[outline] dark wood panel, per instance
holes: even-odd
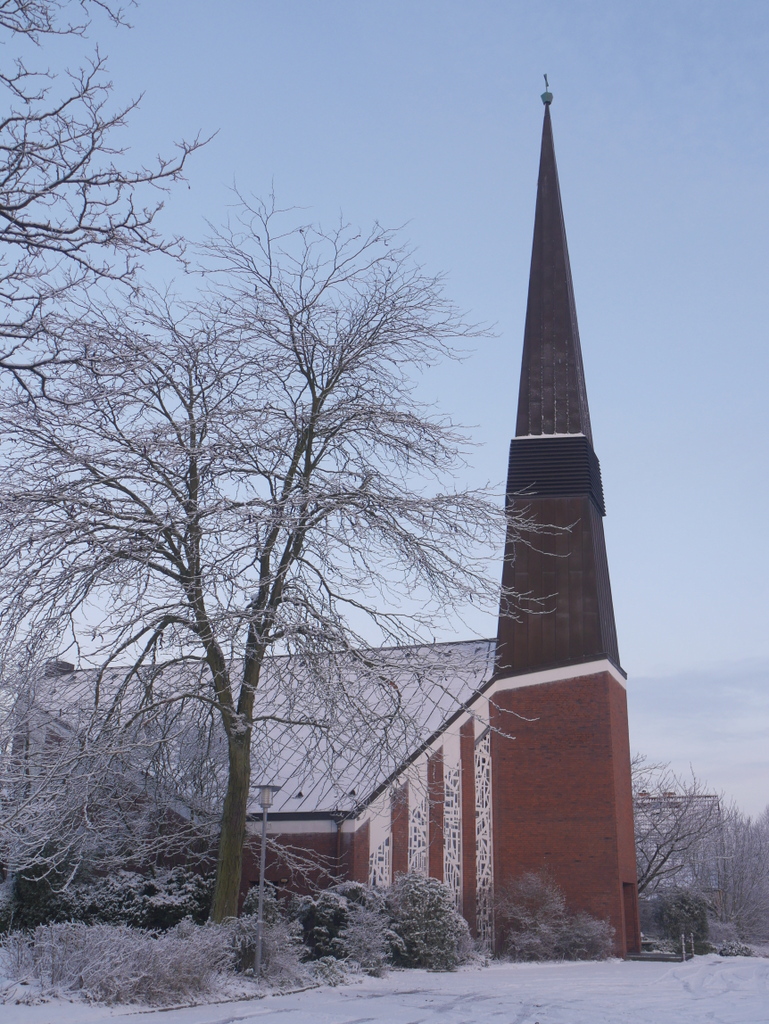
[[[507,546],[508,554],[503,569],[503,587],[542,600],[542,611],[521,615],[517,621],[501,609],[498,632],[497,672],[529,670],[606,655],[618,664],[619,660],[602,521],[590,497],[571,497],[527,499],[526,505],[540,523],[571,529],[556,538],[534,537],[531,546],[519,544],[515,550],[510,540]]]

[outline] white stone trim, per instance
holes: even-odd
[[[280,834],[292,835],[303,834],[328,834],[337,832],[337,823],[331,818],[320,819],[298,820],[273,820],[268,817],[267,824],[267,833],[271,835]],[[261,836],[261,819],[254,821],[249,821],[246,827],[247,835]]]
[[[460,767],[444,763],[444,802],[443,806],[444,874],[444,882],[454,896],[456,908],[461,912],[462,894],[461,791],[461,776]]]
[[[570,666],[565,666],[528,673],[518,674],[498,679],[486,690],[484,695],[488,696],[501,690],[508,690],[580,678],[602,672],[608,672],[622,687],[626,689],[626,680],[620,671],[606,658],[594,661]]]
[[[491,731],[487,727],[475,741],[474,756],[474,767],[476,822],[475,836],[476,852],[476,927],[478,939],[484,948],[491,949],[493,942],[493,861],[492,828],[493,823],[491,777]]]
[[[391,883],[391,836],[387,836],[369,855],[369,871],[368,884],[379,888],[388,888]]]

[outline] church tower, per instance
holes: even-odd
[[[605,513],[600,467],[594,449],[550,116],[551,93],[546,92],[529,286],[515,438],[511,441],[506,501],[509,511],[524,509],[545,529],[527,544],[508,537],[503,570],[503,592],[497,638],[491,748],[494,802],[494,887],[525,872],[547,869],[566,893],[570,906],[612,921],[620,954],[640,948],[625,682],[619,660],[602,518]],[[530,613],[514,615],[516,599],[529,605]]]
[[[511,512],[523,509],[544,528],[522,544],[511,525],[503,569],[503,588],[497,640],[470,640],[391,650],[392,678],[414,692],[414,717],[422,722],[424,736],[393,773],[382,777],[353,759],[338,777],[351,780],[340,798],[337,783],[320,773],[313,777],[287,759],[279,805],[270,812],[272,839],[318,857],[318,884],[345,877],[387,888],[402,871],[430,875],[444,882],[477,938],[488,948],[504,945],[504,922],[494,920],[494,895],[525,873],[546,870],[563,890],[570,906],[612,923],[618,956],[640,948],[625,680],[619,659],[603,530],[604,505],[599,464],[594,451],[550,118],[551,94],[546,91],[543,133],[516,432],[511,444],[506,505]],[[259,878],[253,846],[244,866],[244,888]],[[271,882],[293,870],[274,859],[268,866]],[[521,601],[530,605],[529,614],[514,614]]]

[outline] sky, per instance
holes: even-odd
[[[171,192],[159,226],[197,239],[226,217],[233,187],[304,208],[304,219],[400,226],[427,270],[447,273],[447,293],[475,319],[495,326],[463,364],[438,367],[422,382],[423,394],[470,429],[476,443],[468,482],[502,486],[516,406],[538,159],[545,71],[554,97],[552,115],[596,450],[601,461],[607,506],[606,531],[622,663],[629,676],[631,742],[635,748],[697,774],[756,813],[769,801],[769,676],[767,483],[769,359],[769,175],[769,4],[712,0],[553,0],[539,4],[514,0],[168,0],[145,1],[129,13],[133,30],[115,30],[97,20],[90,37],[107,56],[118,99],[144,96],[123,136],[132,160],[146,160],[180,137],[217,134],[189,163],[188,182]]]

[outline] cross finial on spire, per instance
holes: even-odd
[[[551,105],[553,98],[553,94],[549,90],[548,74],[544,74],[544,78],[546,87],[546,91],[541,95],[542,102],[547,106]]]

